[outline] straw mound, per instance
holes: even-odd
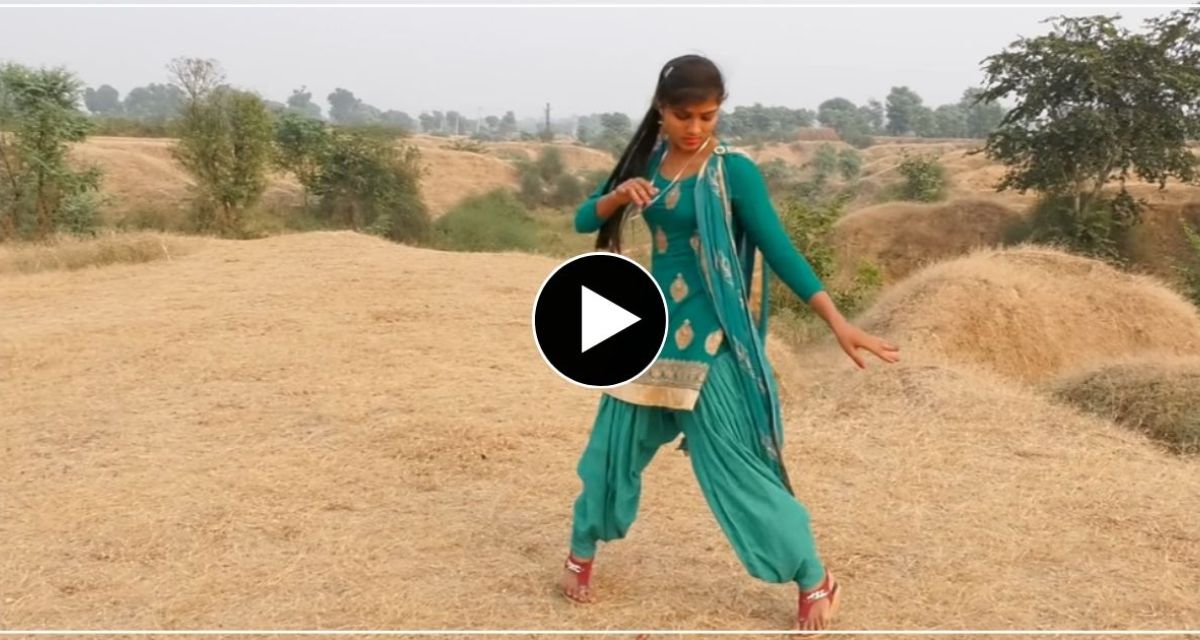
[[[1157,439],[1174,451],[1190,453],[1200,452],[1200,358],[1142,358],[1113,363],[1067,376],[1053,383],[1051,390],[1055,397]]]
[[[5,628],[786,629],[795,613],[795,589],[748,578],[710,514],[687,458],[666,447],[645,472],[639,519],[625,541],[601,546],[595,581],[602,605],[574,607],[554,594],[579,484],[574,470],[593,421],[598,394],[566,384],[543,364],[529,333],[530,304],[554,260],[517,254],[454,254],[405,247],[353,233],[312,233],[241,242],[212,240],[200,251],[171,262],[0,279],[0,397],[5,398],[0,470],[5,550],[0,569],[9,586],[2,614]],[[788,356],[774,343],[770,353],[786,392],[787,459],[795,487],[812,514],[819,550],[849,590],[839,628],[1183,628],[1200,618],[1200,541],[1193,515],[1200,510],[1193,463],[1148,446],[1142,437],[979,371],[913,363],[855,372],[845,355],[824,347]]]
[[[938,204],[895,202],[878,205],[854,211],[839,219],[835,226],[833,241],[840,255],[839,263],[854,268],[860,260],[869,260],[881,269],[886,283],[897,280],[925,265],[965,254],[978,247],[998,245],[1003,241],[1005,229],[1023,216],[1019,212],[995,202],[976,199],[964,199]]]
[[[863,325],[900,343],[910,353],[947,362],[982,364],[1006,376],[1028,382],[1046,380],[1066,370],[1148,350],[1158,350],[1179,355],[1200,354],[1200,316],[1191,304],[1153,278],[1122,273],[1100,262],[1051,249],[1027,246],[1008,250],[982,250],[965,257],[933,265],[907,278],[885,293],[861,320]]]

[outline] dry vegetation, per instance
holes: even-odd
[[[0,626],[7,628],[786,628],[794,612],[794,588],[757,582],[745,574],[706,508],[685,457],[667,447],[647,472],[641,515],[626,541],[601,547],[595,582],[603,601],[594,607],[571,606],[554,593],[578,482],[574,473],[598,395],[565,384],[542,363],[529,332],[529,304],[553,259],[513,254],[439,253],[341,231],[246,241],[209,240],[184,257],[148,264],[0,276],[0,394],[5,400],[1,480]],[[841,628],[1187,628],[1200,619],[1200,499],[1197,459],[1171,454],[1131,429],[1083,412],[1022,381],[1051,381],[1082,362],[1159,349],[1200,357],[1200,323],[1195,310],[1154,282],[1052,251],[981,252],[926,268],[897,283],[867,316],[867,324],[902,344],[904,363],[860,372],[826,338],[795,354],[774,339],[770,347],[786,402],[787,458],[799,493],[813,514],[821,553],[848,586]]]

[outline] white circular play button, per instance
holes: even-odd
[[[665,343],[667,328],[667,306],[661,290],[650,274],[639,264],[621,255],[607,252],[595,252],[578,256],[559,265],[542,284],[534,304],[533,317],[534,338],[540,352],[551,368],[570,381],[585,387],[606,388],[626,383],[644,373],[658,357]]]

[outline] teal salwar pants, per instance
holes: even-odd
[[[825,576],[816,550],[807,509],[787,490],[758,438],[744,398],[735,359],[727,350],[715,357],[693,412],[632,404],[603,394],[591,435],[576,469],[584,487],[574,505],[571,551],[578,558],[593,558],[599,541],[623,539],[637,515],[643,471],[661,446],[670,442],[683,432],[696,479],[710,508],[741,562],[752,576],[773,583],[797,582],[803,590],[817,587]]]

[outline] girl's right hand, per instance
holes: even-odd
[[[658,192],[657,188],[649,181],[643,178],[637,177],[629,179],[620,185],[612,192],[618,203],[622,206],[633,203],[640,208],[646,207]]]

